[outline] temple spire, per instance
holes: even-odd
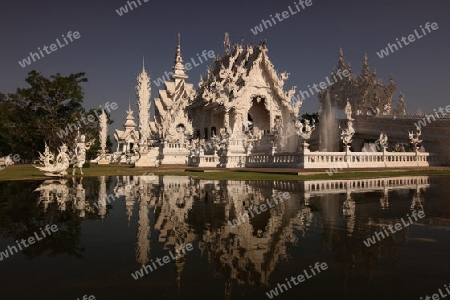
[[[230,45],[231,47],[230,43],[229,34],[227,31],[225,34],[224,42],[223,43],[226,55],[227,54],[231,53],[230,52]]]
[[[129,128],[133,130],[135,129],[136,125],[135,121],[134,120],[133,112],[131,108],[130,99],[129,102],[129,106],[127,111],[126,121],[123,125],[125,129]]]
[[[150,96],[151,98],[151,91],[150,78],[144,68],[141,73],[137,77],[136,95],[138,99],[137,104],[139,112],[139,119],[140,143],[142,145],[146,145],[147,141],[151,134],[149,124],[149,114],[151,107]]]
[[[370,73],[370,67],[369,67],[367,54],[364,54],[364,63],[363,67],[362,74],[364,77],[368,77]]]
[[[341,70],[345,69],[345,61],[343,51],[342,47],[341,49],[340,47],[339,56],[338,69]]]
[[[184,71],[185,69],[181,53],[181,42],[180,33],[178,33],[177,37],[178,39],[176,52],[173,70],[175,71],[173,76],[171,77],[174,79],[187,79],[188,77],[185,73]]]

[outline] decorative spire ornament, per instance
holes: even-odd
[[[147,141],[150,136],[149,118],[151,89],[150,82],[150,78],[145,70],[145,66],[143,65],[142,72],[138,75],[137,79],[136,94],[138,99],[137,104],[139,111],[139,129],[141,137],[140,142],[141,145],[147,144]]]
[[[345,68],[345,61],[344,57],[343,50],[344,49],[340,48],[339,54],[338,69],[340,70],[344,70]]]
[[[187,79],[188,77],[189,76],[185,74],[185,68],[181,53],[181,40],[180,33],[178,33],[177,37],[178,39],[176,52],[173,70],[174,70],[174,75],[173,73],[172,77],[176,82],[177,80],[178,79]]]
[[[364,54],[364,62],[363,67],[362,74],[364,77],[368,77],[370,73],[370,69],[369,67],[367,54]]]
[[[99,122],[100,131],[99,132],[99,136],[101,148],[101,159],[106,159],[106,150],[107,130],[107,116],[103,108],[102,109],[102,114],[100,115]]]
[[[227,54],[231,53],[230,52],[230,48],[231,46],[229,37],[229,33],[227,32],[226,31],[224,41],[223,43],[226,55]]]

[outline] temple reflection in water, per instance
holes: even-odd
[[[348,278],[357,261],[367,263],[369,278],[374,270],[377,260],[390,255],[398,255],[398,243],[408,239],[408,228],[369,249],[362,245],[363,240],[384,226],[392,225],[411,210],[424,210],[422,195],[430,186],[430,180],[428,176],[345,180],[309,181],[302,182],[290,181],[232,181],[200,180],[185,176],[161,176],[153,179],[137,176],[100,177],[96,183],[85,186],[82,179],[44,181],[35,191],[39,192],[38,207],[46,212],[50,206],[61,212],[71,211],[81,219],[107,219],[109,208],[125,204],[128,221],[137,218],[136,247],[136,262],[142,265],[149,263],[153,246],[151,236],[156,233],[158,243],[162,244],[163,249],[170,250],[182,244],[191,243],[198,248],[205,260],[215,266],[216,275],[228,281],[224,289],[230,289],[231,283],[270,286],[269,278],[279,262],[291,260],[288,248],[297,247],[300,240],[307,238],[310,231],[319,232],[323,247],[335,254],[336,263],[344,276]],[[227,224],[253,206],[261,204],[282,192],[288,191],[290,198],[234,227]],[[175,261],[175,278],[179,287],[186,259],[182,256]],[[395,204],[398,199],[408,199],[409,206]],[[368,194],[374,195],[379,201],[363,201]],[[386,211],[390,211],[389,218],[384,217]]]

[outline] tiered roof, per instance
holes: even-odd
[[[208,68],[207,74],[200,79],[199,86],[196,96],[191,106],[216,105],[220,105],[228,109],[236,105],[235,100],[239,99],[245,89],[243,88],[249,84],[261,88],[271,88],[282,104],[291,108],[290,100],[295,92],[295,87],[286,93],[283,89],[284,84],[290,74],[286,73],[278,74],[268,57],[266,44],[263,40],[258,46],[251,45],[243,46],[240,44],[235,45],[232,51],[230,51],[229,40],[228,35],[226,35],[225,42],[225,55],[216,58],[212,66]]]
[[[155,108],[155,121],[161,136],[163,138],[176,135],[176,127],[179,123],[184,125],[188,134],[192,134],[192,126],[190,121],[187,116],[186,109],[188,102],[192,99],[194,94],[193,89],[193,84],[187,83],[184,81],[189,77],[185,73],[185,69],[181,53],[180,35],[178,35],[178,41],[174,64],[173,68],[174,72],[171,77],[173,81],[164,82],[164,90],[159,90],[159,98],[154,98]]]
[[[133,140],[138,141],[139,137],[139,132],[136,131],[136,126],[135,119],[133,115],[133,111],[131,109],[130,104],[127,113],[126,121],[123,125],[125,129],[126,130],[120,130],[116,129],[115,134],[116,140],[123,140],[121,141]]]
[[[361,73],[353,77],[351,65],[345,63],[344,55],[341,48],[339,55],[339,59],[337,69],[333,70],[334,77],[338,80],[336,82],[319,93],[319,99],[323,102],[326,92],[329,92],[332,103],[340,109],[344,109],[348,100],[352,106],[352,115],[361,115],[365,114],[378,115],[378,114],[385,115],[391,114],[395,111],[391,107],[393,100],[393,96],[396,90],[396,85],[391,74],[388,85],[377,77],[376,69],[371,69],[369,65],[367,55],[364,56],[364,63]],[[351,74],[347,77],[341,75],[342,79],[337,75],[338,71],[342,72],[347,69]],[[403,103],[399,106],[404,106]]]

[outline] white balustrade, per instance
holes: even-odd
[[[326,169],[331,168],[337,169],[358,168],[374,168],[397,167],[407,167],[435,165],[439,164],[439,156],[431,153],[413,152],[345,152],[311,152],[307,153],[283,153],[271,155],[272,154],[251,154],[246,159],[246,167],[286,167],[310,169],[318,168],[322,168]]]

